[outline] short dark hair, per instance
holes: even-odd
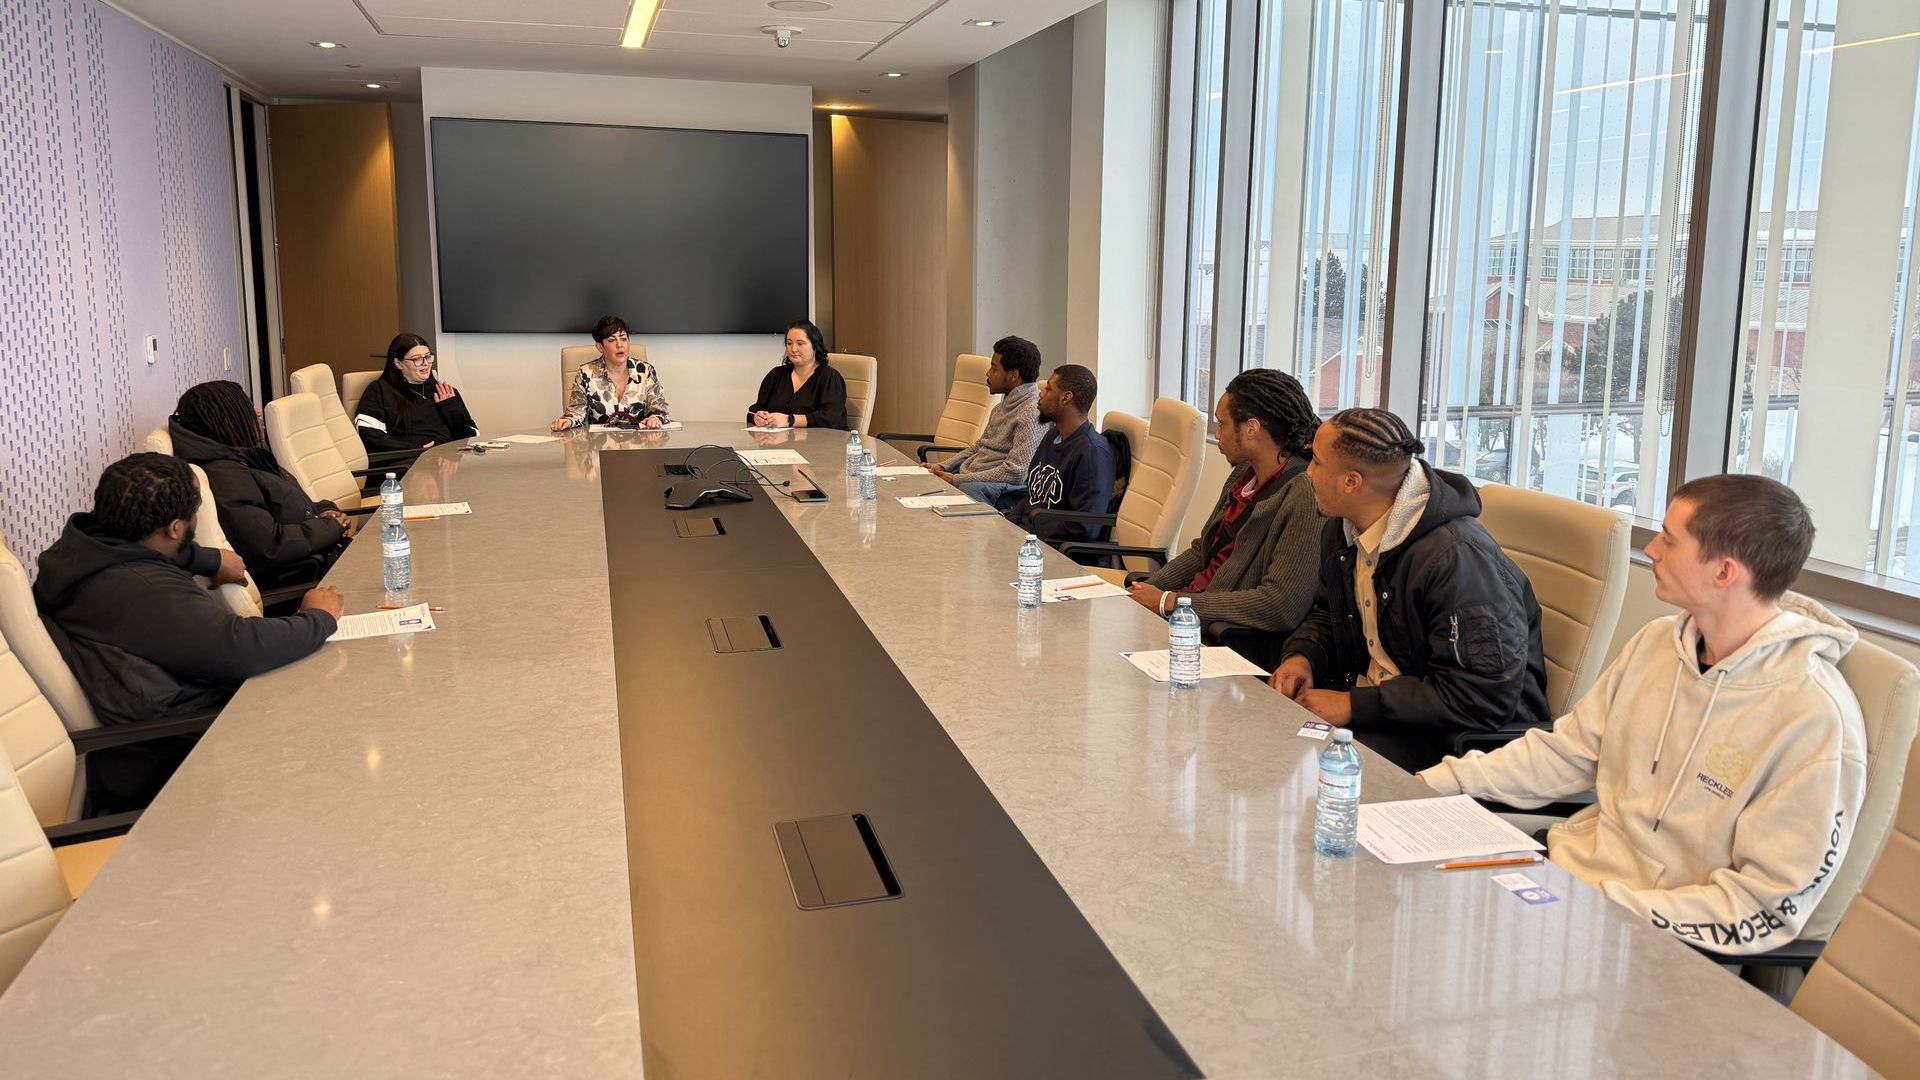
[[[1378,408],[1352,408],[1338,412],[1326,422],[1339,433],[1333,447],[1371,479],[1384,479],[1393,476],[1404,477],[1415,456],[1424,450],[1424,443],[1414,436],[1403,420],[1389,410]]]
[[[200,505],[200,490],[186,461],[168,455],[147,452],[130,455],[106,467],[96,487],[93,512],[96,523],[109,535],[126,540],[141,540],[175,521],[193,519]]]
[[[227,380],[215,380],[195,385],[182,393],[171,420],[182,428],[226,446],[242,449],[261,449],[265,446],[253,401],[237,383]]]
[[[592,332],[593,340],[597,344],[606,340],[618,333],[626,333],[630,334],[629,327],[621,317],[609,314],[601,317],[597,322]]]
[[[1000,357],[1003,369],[1018,375],[1023,383],[1032,383],[1037,379],[1041,363],[1041,352],[1034,343],[1021,337],[1009,335],[993,343],[993,352]]]
[[[1060,389],[1072,395],[1074,406],[1084,415],[1090,411],[1097,394],[1097,381],[1091,369],[1075,364],[1067,364],[1056,368],[1050,377],[1060,380]]]
[[[814,323],[808,320],[798,320],[789,324],[783,334],[783,344],[785,335],[796,329],[802,330],[807,336],[815,354],[816,363],[827,364],[829,351],[821,331]],[[790,364],[783,350],[782,361]]]
[[[1225,388],[1228,412],[1235,424],[1257,419],[1283,453],[1310,459],[1313,440],[1320,423],[1318,416],[1299,381],[1292,375],[1272,369],[1251,369],[1236,375]]]
[[[1775,600],[1790,588],[1810,554],[1816,530],[1809,509],[1793,489],[1768,477],[1751,474],[1723,474],[1690,480],[1675,492],[1671,501],[1687,500],[1695,509],[1687,530],[1698,542],[1705,559],[1732,558],[1746,566],[1753,576],[1753,592],[1762,599]]]

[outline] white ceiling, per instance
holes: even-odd
[[[940,115],[946,112],[947,76],[1093,4],[1097,0],[802,0],[801,7],[827,2],[829,10],[778,10],[766,0],[664,0],[647,49],[618,48],[631,0],[107,0],[217,61],[260,91],[277,99],[418,100],[421,67],[455,67],[694,78],[812,86],[816,103],[841,103],[866,111]],[[801,27],[790,48],[781,49],[760,28],[773,24]],[[983,29],[964,25],[970,19],[1002,19],[1002,25]],[[321,50],[309,43],[324,40],[342,43],[343,49]],[[906,78],[884,78],[889,71],[906,72]]]

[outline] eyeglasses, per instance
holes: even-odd
[[[435,359],[434,354],[429,353],[423,356],[409,356],[400,358],[401,362],[413,364],[426,364],[430,365]]]

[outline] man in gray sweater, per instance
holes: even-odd
[[[1037,412],[1039,388],[1036,382],[1041,361],[1037,346],[1023,338],[1011,335],[996,342],[987,378],[989,392],[1003,397],[991,410],[981,437],[948,461],[928,465],[928,470],[974,499],[991,505],[1007,493],[1024,489],[1027,468],[1038,446],[1044,426]]]
[[[1323,523],[1305,473],[1319,419],[1296,378],[1275,370],[1257,369],[1241,373],[1229,382],[1216,407],[1216,439],[1221,454],[1233,468],[1213,512],[1193,544],[1161,569],[1131,582],[1130,591],[1135,601],[1165,617],[1181,595],[1189,596],[1210,640],[1219,641],[1228,630],[1254,631],[1260,638],[1243,643],[1256,652],[1273,652],[1306,616],[1317,586]]]

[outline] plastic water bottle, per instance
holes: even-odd
[[[1362,766],[1350,729],[1335,729],[1332,739],[1320,756],[1317,805],[1314,834],[1316,850],[1323,855],[1342,858],[1351,856],[1355,849]]]
[[[411,578],[410,540],[403,522],[392,521],[384,524],[382,530],[383,582],[389,604],[403,601],[410,591]]]
[[[1018,553],[1018,603],[1021,608],[1037,608],[1041,603],[1044,562],[1042,550],[1036,535],[1028,534]]]
[[[1201,662],[1201,622],[1191,606],[1191,597],[1180,596],[1170,620],[1170,639],[1169,662],[1170,677],[1173,687],[1185,689],[1196,688],[1200,680]]]
[[[877,501],[877,463],[872,450],[863,450],[859,459],[859,468],[861,495],[863,501]]]
[[[380,514],[382,526],[401,523],[404,518],[404,497],[401,485],[394,472],[387,472],[380,488]]]
[[[865,451],[859,431],[850,431],[846,446],[846,453],[850,471],[856,468],[860,459],[860,455]]]

